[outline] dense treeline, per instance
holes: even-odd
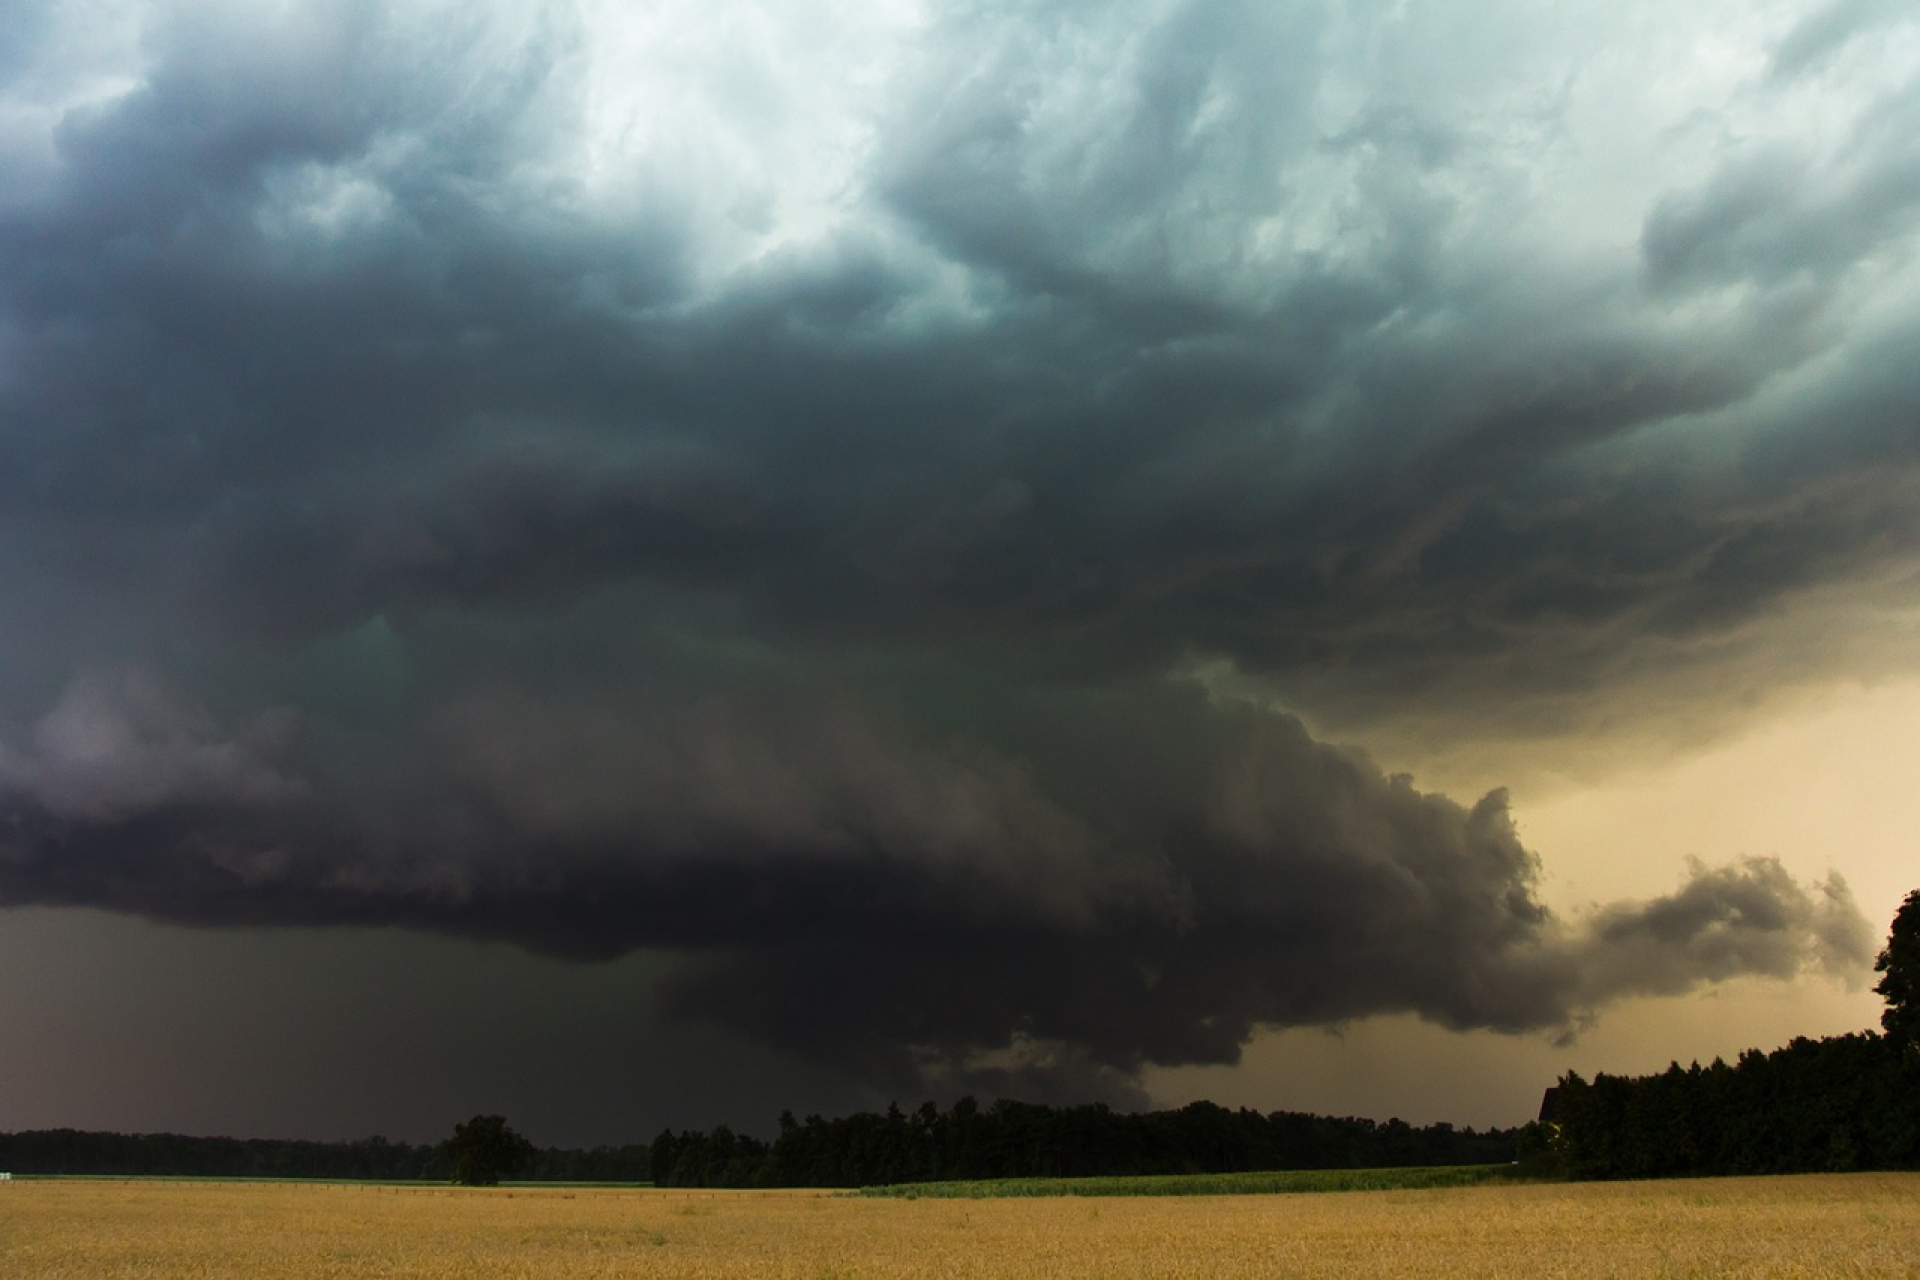
[[[893,1105],[884,1114],[862,1113],[837,1119],[781,1117],[779,1136],[771,1143],[734,1133],[724,1126],[709,1132],[661,1133],[652,1143],[652,1179],[661,1186],[854,1186],[949,1180],[1232,1172],[1508,1162],[1514,1158],[1517,1130],[1458,1130],[1445,1123],[1417,1129],[1405,1123],[1278,1112],[1268,1115],[1199,1102],[1177,1110],[1128,1115],[1100,1105],[1059,1108],[1003,1100],[984,1108],[964,1098],[946,1112],[929,1102],[909,1115]]]
[[[541,1150],[519,1177],[535,1181],[653,1181],[669,1187],[856,1186],[916,1181],[1039,1176],[1055,1177],[1492,1163],[1513,1159],[1516,1130],[1457,1130],[1444,1123],[1417,1129],[1402,1122],[1229,1110],[1204,1101],[1176,1111],[1124,1115],[1097,1105],[1064,1109],[1002,1100],[986,1108],[965,1098],[945,1113],[929,1103],[909,1115],[898,1108],[831,1119],[781,1117],[779,1137],[772,1142],[735,1133],[724,1125],[709,1132],[664,1133],[651,1145]],[[445,1144],[415,1145],[379,1138],[332,1142],[96,1132],[63,1129],[0,1134],[0,1169],[26,1174],[446,1181],[454,1174]]]
[[[395,1181],[447,1181],[453,1170],[443,1145],[413,1145],[375,1137],[348,1142],[200,1137],[171,1134],[127,1134],[61,1129],[0,1134],[0,1169],[23,1174],[293,1178]],[[614,1147],[540,1150],[523,1177],[546,1181],[644,1181],[648,1175],[649,1150],[642,1144]]]
[[[1920,1168],[1920,889],[1904,899],[1874,968],[1882,977],[1874,989],[1886,999],[1882,1035],[1864,1033],[1814,1040],[1801,1037],[1770,1053],[1747,1050],[1732,1067],[1718,1059],[1708,1068],[1671,1066],[1663,1074],[1634,1078],[1599,1075],[1590,1083],[1570,1072],[1550,1097],[1550,1114],[1523,1136],[1525,1162],[1582,1179]]]
[[[1710,1067],[1673,1065],[1663,1074],[1634,1078],[1599,1075],[1590,1083],[1571,1073],[1560,1082],[1547,1153],[1570,1177],[1598,1179],[1920,1168],[1920,1060],[1880,1036],[1866,1033],[1815,1040],[1801,1038],[1769,1053],[1747,1050],[1733,1066],[1717,1059]]]

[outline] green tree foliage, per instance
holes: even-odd
[[[1889,1040],[1911,1053],[1920,1052],[1920,888],[1907,895],[1893,922],[1887,947],[1880,953],[1874,968],[1883,976],[1874,989],[1888,1002],[1882,1016],[1882,1025]]]
[[[537,1153],[533,1144],[509,1127],[500,1115],[479,1115],[456,1127],[454,1135],[443,1145],[451,1167],[451,1180],[457,1184],[471,1186],[494,1186],[502,1179],[526,1167]]]

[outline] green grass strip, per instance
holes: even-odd
[[[1475,1185],[1509,1173],[1507,1165],[1484,1165],[1347,1170],[1313,1170],[1179,1175],[1015,1179],[916,1183],[863,1188],[853,1194],[869,1197],[904,1198],[997,1198],[1067,1196],[1141,1196],[1290,1194],[1356,1191],[1426,1189]]]

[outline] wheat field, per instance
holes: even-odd
[[[1301,1195],[964,1201],[855,1199],[828,1193],[409,1187],[314,1184],[70,1181],[0,1183],[0,1276],[43,1278],[267,1276],[520,1277],[783,1277],[795,1280],[885,1280],[896,1277],[1163,1277],[1519,1275],[1920,1275],[1920,1174],[1888,1174],[1567,1185],[1498,1185],[1436,1190]]]

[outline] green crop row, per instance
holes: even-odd
[[[1165,1196],[1275,1194],[1420,1189],[1473,1185],[1506,1174],[1508,1165],[1482,1165],[1403,1168],[1284,1171],[1181,1175],[1014,1179],[915,1183],[863,1188],[855,1194],[871,1197],[908,1198],[997,1198],[1067,1196]]]

